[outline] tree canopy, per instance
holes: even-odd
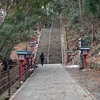
[[[15,45],[19,40],[22,41],[24,36],[24,38],[28,36],[30,32],[30,28],[33,28],[34,24],[41,22],[39,21],[45,22],[43,21],[48,21],[48,20],[53,17],[52,16],[50,16],[54,14],[53,9],[55,9],[54,2],[53,0],[0,0],[0,7],[2,11],[2,8],[4,13],[5,11],[5,14],[3,14],[3,18],[1,18],[0,29],[0,59],[4,64],[6,69],[7,67],[7,61],[8,61],[12,50]],[[2,15],[2,12],[1,13]]]
[[[75,28],[80,34],[81,29],[87,27],[87,23],[89,22],[92,23],[92,27],[95,19],[100,18],[100,0],[0,0],[0,60],[1,60],[5,63],[6,63],[10,56],[12,50],[14,46],[19,40],[22,41],[23,39],[23,37],[27,37],[30,33],[30,28],[33,28],[33,25],[42,21],[42,22],[51,21],[51,20],[54,15],[56,19],[62,12],[63,14],[63,16],[62,17],[67,20],[68,27],[69,26],[71,26]],[[8,64],[4,64],[6,65]]]

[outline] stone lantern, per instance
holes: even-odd
[[[86,46],[82,46],[81,48],[80,46],[81,54],[83,55],[84,59],[84,69],[88,68],[86,66],[86,58],[88,54],[88,52],[90,48]]]
[[[72,54],[72,50],[67,50],[66,53],[67,51],[68,59],[68,64],[70,62]]]

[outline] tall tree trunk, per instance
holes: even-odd
[[[83,22],[82,9],[82,0],[78,0],[79,10],[80,15],[81,25],[82,31],[84,27],[83,26]]]
[[[94,51],[94,45],[95,39],[94,41],[95,38],[96,28],[94,24],[94,23],[91,24],[92,30],[92,39],[91,48],[92,46]]]

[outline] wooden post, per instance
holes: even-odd
[[[20,81],[22,81],[22,77],[23,71],[23,61],[24,63],[23,59],[21,62],[20,60]]]
[[[84,69],[87,69],[86,64],[86,55],[84,55]]]

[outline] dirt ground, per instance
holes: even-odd
[[[83,87],[87,90],[95,97],[96,97],[97,100],[100,100],[100,70],[93,69],[85,71],[81,70],[78,69],[80,68],[67,68],[67,69],[73,78]]]
[[[93,69],[85,71],[81,70],[78,68],[67,68],[67,69],[73,78],[83,87],[90,92],[93,96],[97,98],[97,100],[100,100],[100,69]],[[75,51],[76,52],[73,52],[77,54],[78,40],[76,41],[74,40],[80,38],[76,36],[78,35],[73,35],[76,33],[71,33],[73,34],[68,34],[68,39],[67,37],[68,41],[69,45],[68,45],[71,50]],[[99,52],[97,53],[93,56],[91,56],[91,54],[93,51],[90,47],[89,53],[87,57],[87,62],[91,63],[89,62],[99,63],[100,65],[100,56]],[[75,59],[77,60],[78,59],[75,55]],[[97,47],[98,47],[100,46],[98,43]]]

